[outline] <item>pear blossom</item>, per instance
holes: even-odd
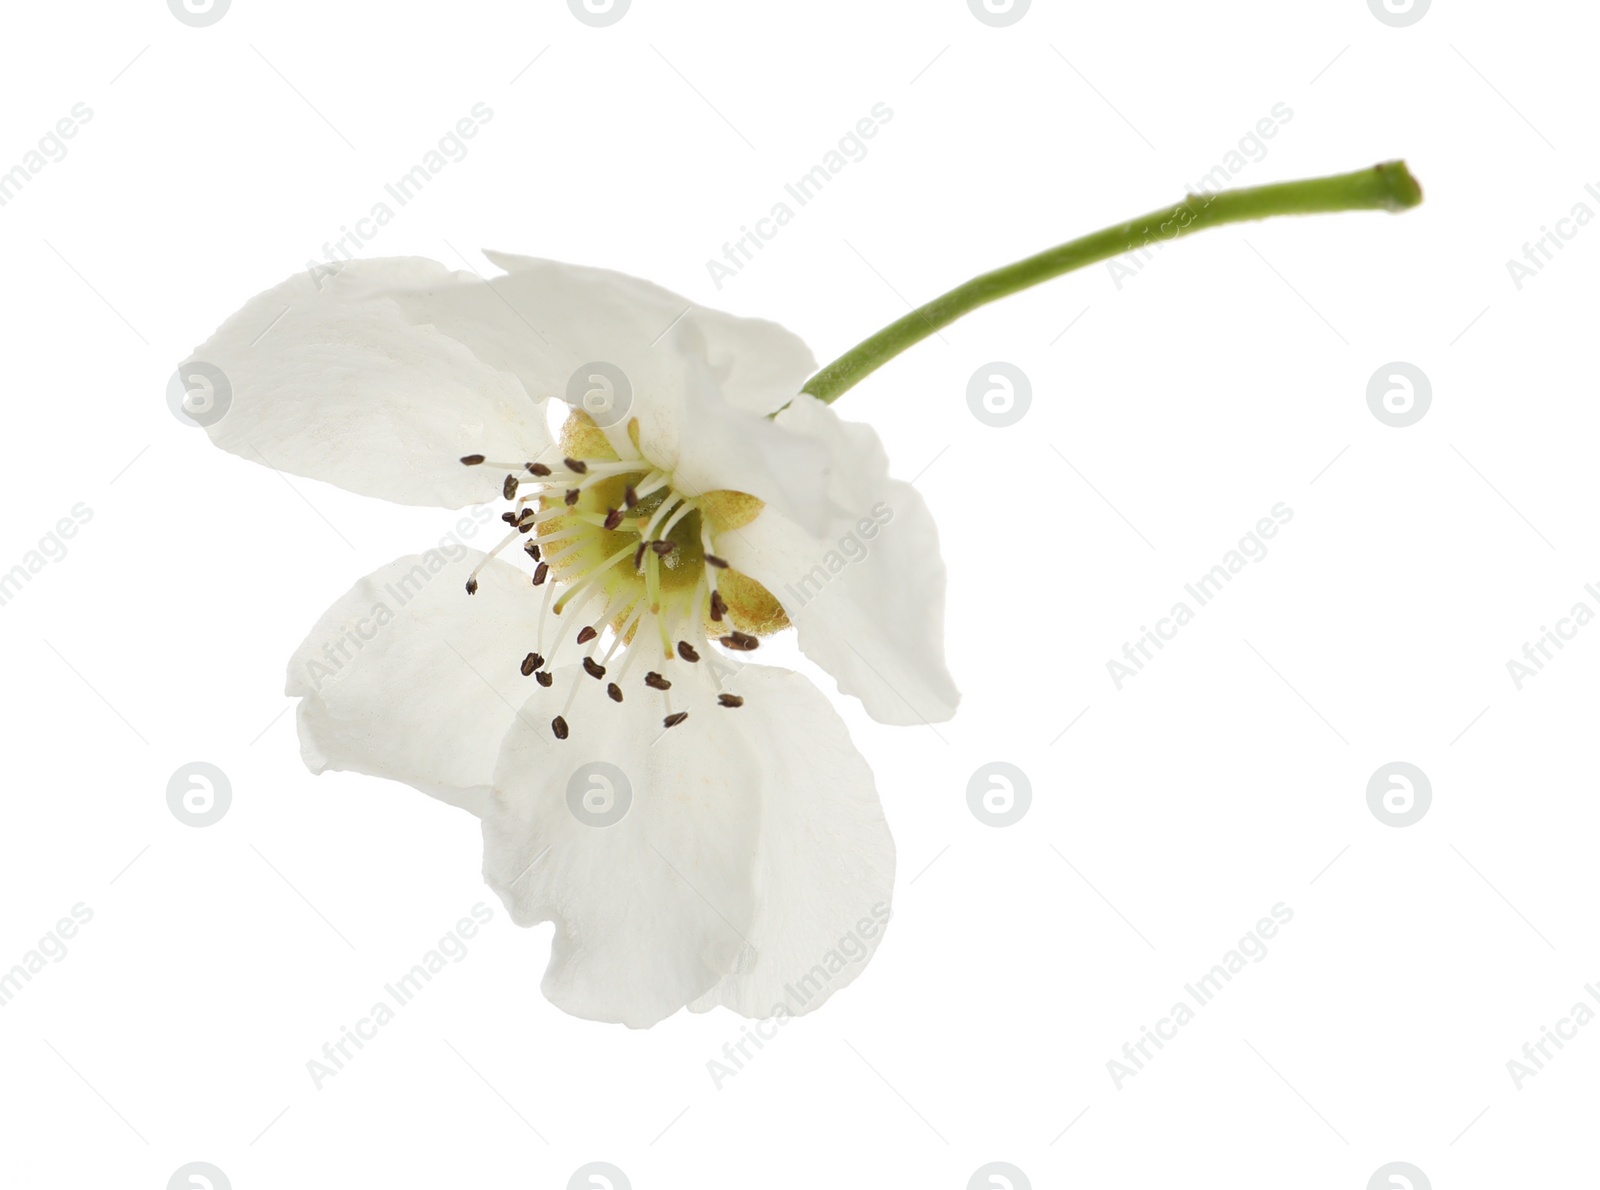
[[[501,501],[505,536],[487,552],[431,550],[401,558],[360,580],[325,613],[288,664],[303,757],[312,771],[350,770],[404,782],[481,819],[485,876],[518,924],[555,923],[545,996],[579,1017],[646,1027],[686,1007],[764,1017],[808,1012],[855,978],[878,946],[892,898],[895,852],[870,770],[827,697],[801,674],[753,662],[763,638],[793,628],[799,648],[880,723],[921,725],[949,718],[959,698],[942,656],[944,570],[932,515],[912,486],[892,479],[878,434],[800,390],[817,365],[805,343],[777,324],[711,311],[644,281],[603,270],[489,252],[502,274],[489,280],[423,259],[376,259],[293,277],[251,300],[193,354],[226,376],[232,400],[207,431],[216,445],[259,463],[401,504],[458,508]],[[572,406],[555,431],[549,402]]]

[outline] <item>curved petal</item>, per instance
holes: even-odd
[[[812,1010],[852,981],[870,961],[890,916],[896,853],[867,763],[852,745],[844,724],[821,691],[797,673],[761,666],[743,668],[729,684],[747,699],[737,713],[750,717],[749,732],[761,741],[760,834],[755,865],[755,913],[746,933],[752,948],[743,965],[690,1007],[701,1012],[720,1004],[749,1017],[795,1016]]]
[[[689,341],[707,363],[722,394],[732,406],[764,416],[793,398],[817,367],[806,343],[778,324],[709,309],[647,281],[613,271],[491,251],[484,255],[506,273],[477,288],[445,290],[431,307],[423,296],[402,300],[413,314],[472,346],[490,365],[519,372],[531,391],[561,396],[574,368],[593,359],[622,363],[616,356],[659,354],[668,329],[691,328],[696,332]],[[530,344],[528,331],[536,327],[538,336]]]
[[[501,745],[532,680],[521,675],[518,665],[531,647],[540,604],[525,574],[508,564],[493,560],[480,576],[477,593],[470,597],[463,588],[468,574],[484,555],[453,546],[454,560],[439,549],[402,557],[362,579],[328,609],[289,661],[286,694],[300,698],[298,721],[303,759],[313,772],[351,770],[399,781],[481,815]]]
[[[824,404],[806,395],[778,417],[777,424],[830,444],[829,497],[835,507],[849,511],[833,519],[825,535],[817,535],[769,507],[751,523],[718,539],[717,549],[734,567],[759,581],[778,599],[796,629],[801,651],[835,677],[841,692],[859,698],[873,718],[885,723],[907,725],[944,721],[953,715],[960,697],[943,659],[945,573],[935,523],[922,498],[909,484],[889,479],[881,445],[870,427],[841,420]]]
[[[675,394],[658,394],[640,418],[640,447],[648,459],[672,472],[673,486],[692,496],[715,490],[733,490],[756,495],[783,515],[817,533],[824,533],[838,511],[829,499],[831,454],[825,441],[782,428],[772,420],[732,406],[717,391],[706,364],[689,357],[685,365],[688,382]]]
[[[496,484],[480,470],[462,466],[459,459],[473,453],[508,462],[530,461],[551,444],[541,404],[531,400],[515,376],[483,362],[466,346],[431,327],[413,324],[386,291],[429,286],[440,292],[481,282],[424,259],[392,258],[354,262],[296,275],[252,299],[213,334],[178,371],[186,383],[206,365],[219,369],[229,394],[220,417],[206,426],[214,444],[252,461],[402,504],[459,507],[493,498]]]
[[[738,711],[715,707],[709,685],[679,681],[672,688],[673,708],[690,712],[686,723],[664,730],[662,696],[633,681],[622,705],[608,700],[603,685],[572,665],[556,671],[554,685],[528,699],[506,738],[496,771],[494,797],[484,817],[485,876],[519,925],[555,922],[551,959],[542,984],[545,995],[562,1010],[589,1019],[647,1028],[709,991],[738,960],[752,926],[752,864],[759,830],[761,762]],[[570,738],[557,741],[549,726],[558,713],[570,724]]]
[[[623,458],[635,455],[628,424],[637,418],[640,450],[651,462],[672,472],[675,486],[690,494],[731,488],[755,494],[819,533],[826,522],[826,449],[803,435],[783,432],[765,415],[795,397],[816,364],[806,344],[777,324],[709,310],[648,282],[611,271],[491,252],[485,254],[507,274],[483,281],[393,290],[390,295],[412,321],[430,326],[467,345],[486,365],[515,373],[533,397],[565,399],[577,406],[601,383],[616,399],[589,409]]]

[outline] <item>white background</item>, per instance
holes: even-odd
[[[1585,1029],[1519,1090],[1505,1066],[1600,980],[1593,888],[1597,626],[1517,690],[1505,664],[1597,581],[1592,224],[1519,290],[1505,266],[1600,183],[1592,142],[1594,17],[1585,6],[1440,2],[1412,27],[1387,26],[1361,1],[1034,5],[1019,24],[988,28],[959,0],[791,4],[640,0],[611,28],[586,27],[558,0],[421,5],[240,0],[211,28],[186,27],[160,1],[9,5],[0,52],[0,170],[14,165],[80,101],[94,116],[0,213],[9,394],[0,569],[10,569],[80,501],[93,517],[1,612],[9,766],[0,860],[0,967],[17,961],[79,901],[94,919],[0,1014],[0,1180],[9,1186],[160,1187],[187,1161],[214,1162],[236,1186],[561,1186],[586,1161],[614,1162],[636,1187],[964,1185],[984,1162],[1010,1161],[1035,1185],[1362,1188],[1385,1162],[1413,1162],[1438,1187],[1573,1184],[1592,1168],[1600,1026]],[[825,361],[919,302],[980,271],[1178,198],[1280,102],[1293,112],[1238,184],[1341,171],[1404,155],[1428,191],[1420,210],[1229,227],[1167,247],[1120,288],[1103,264],[969,317],[872,376],[837,407],[874,425],[938,516],[950,575],[948,649],[964,705],[938,728],[883,728],[836,699],[875,772],[901,857],[892,928],[866,974],[819,1012],[792,1023],[719,1089],[706,1068],[744,1024],[721,1010],[635,1032],[564,1017],[538,994],[550,930],[517,930],[481,880],[477,823],[398,784],[303,770],[281,685],[285,659],[326,605],[369,569],[438,540],[457,515],[390,506],[228,457],[168,413],[163,390],[176,362],[250,295],[306,267],[479,101],[494,119],[363,251],[483,264],[480,246],[608,266],[797,330]],[[320,1091],[305,1064],[479,900],[495,914],[470,951]],[[1280,500],[1294,517],[1253,564],[1120,691],[1105,665]],[[1164,1051],[1118,1089],[1106,1066],[1279,901],[1294,920]],[[705,265],[881,101],[894,119],[738,276],[716,289]],[[234,803],[214,827],[184,826],[165,805],[168,776],[195,759],[227,772]],[[982,425],[966,406],[967,378],[995,359],[1025,370],[1033,405],[1010,429]],[[1421,766],[1434,787],[1428,815],[1399,829],[1368,811],[1367,778],[1394,759]],[[1016,826],[992,828],[967,809],[968,776],[994,759],[1026,771],[1033,804]],[[1397,359],[1430,377],[1434,403],[1417,425],[1392,429],[1367,408],[1368,378]]]

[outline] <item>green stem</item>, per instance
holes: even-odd
[[[972,279],[915,310],[866,339],[813,376],[802,389],[828,404],[901,352],[978,307],[1092,263],[1105,260],[1158,241],[1168,240],[1223,224],[1295,214],[1313,214],[1355,210],[1404,211],[1422,202],[1422,189],[1401,160],[1345,174],[1189,196],[1182,202],[1080,238]]]

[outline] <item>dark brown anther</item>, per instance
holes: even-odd
[[[741,707],[744,703],[744,697],[725,693],[718,696],[718,701],[720,706],[731,708]]]
[[[616,530],[623,520],[623,511],[616,509],[610,509],[602,526],[607,530],[612,531]]]
[[[460,458],[460,462],[464,465],[469,466],[474,466],[482,464],[485,460],[485,456],[481,454],[471,454]]]
[[[641,541],[636,551],[634,558],[634,568],[636,572],[640,569],[646,548],[648,543]]]
[[[665,727],[669,729],[676,726],[688,718],[688,712],[684,711],[680,711],[666,716],[663,721]]]
[[[605,667],[598,664],[590,656],[583,659],[583,667],[588,674],[597,680],[602,679],[605,675],[606,671]]]
[[[626,507],[631,509],[637,505],[639,498],[635,489],[632,485],[628,485],[625,489],[624,500]]]
[[[509,525],[514,525],[517,519],[516,514],[510,511],[500,513],[500,519]]]
[[[688,642],[680,640],[677,645],[677,651],[679,656],[683,659],[690,662],[699,662],[699,655]]]
[[[719,569],[726,569],[730,565],[727,561],[718,556],[707,553],[703,556],[706,563]]]
[[[651,547],[656,554],[663,557],[672,553],[676,548],[676,543],[670,540],[659,540],[651,543]]]
[[[526,464],[527,470],[533,475],[537,477],[548,477],[551,473],[551,468],[541,463],[531,462]]]
[[[591,626],[585,626],[579,632],[576,639],[578,644],[586,644],[591,640],[595,639],[598,634],[595,628]]]
[[[725,601],[719,591],[712,591],[710,601],[710,615],[712,620],[720,622],[728,610]]]
[[[531,540],[525,544],[524,549],[533,560],[539,561],[541,557],[540,545],[535,541]]]
[[[663,677],[660,673],[652,671],[645,675],[644,681],[647,686],[654,689],[665,691],[671,688],[671,682]]]
[[[520,672],[524,677],[529,676],[537,669],[541,662],[537,654],[530,652],[524,659],[520,666]]]
[[[476,593],[479,585],[476,577],[469,577],[465,584],[466,591],[470,596]]]
[[[587,466],[583,461],[570,458],[563,458],[564,465],[571,471],[578,474],[585,474],[587,471]]]
[[[569,508],[577,504],[581,494],[578,489],[570,489],[565,494],[565,503]]]
[[[549,569],[548,563],[541,561],[537,567],[532,578],[532,585],[537,586],[541,585],[545,582],[548,575]]]
[[[512,474],[508,474],[505,478],[502,489],[503,498],[507,500],[515,499],[518,491],[519,481],[516,475]]]
[[[623,700],[623,694],[619,686],[614,682],[607,685],[607,694],[614,702],[621,703]]]
[[[737,651],[753,651],[759,647],[759,640],[755,637],[735,630],[730,634],[719,638],[719,642],[725,647]]]
[[[552,721],[551,725],[553,733],[558,740],[564,740],[568,738],[569,731],[568,726],[563,717],[558,715]]]
[[[536,672],[534,676],[537,682],[543,687],[549,688],[553,682],[553,675],[546,671],[541,670]]]

